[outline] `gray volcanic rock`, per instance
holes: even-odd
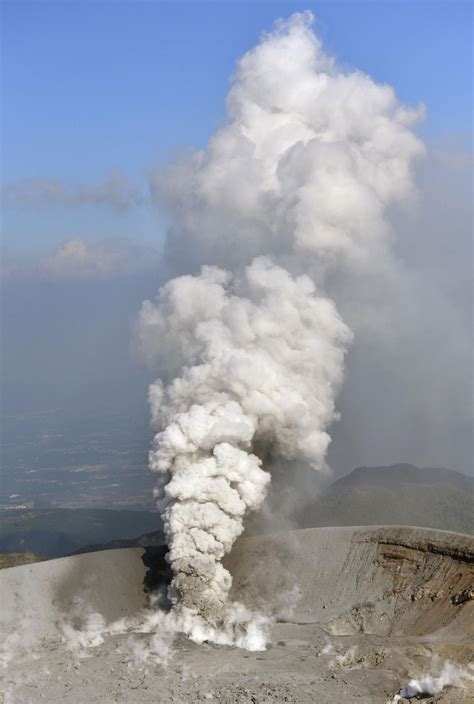
[[[266,652],[252,652],[209,644],[196,645],[180,635],[175,638],[171,658],[146,665],[136,659],[136,647],[127,634],[111,635],[72,659],[58,639],[57,625],[73,613],[78,599],[82,599],[82,612],[93,609],[110,621],[147,611],[150,572],[155,574],[154,587],[166,584],[170,576],[163,571],[164,550],[154,556],[139,548],[90,553],[11,569],[0,572],[4,634],[23,633],[27,621],[28,652],[9,661],[3,683],[10,702],[39,701],[39,693],[51,704],[98,704],[103,701],[142,704],[161,702],[192,703],[209,700],[227,703],[272,702],[385,704],[412,678],[436,669],[435,655],[469,672],[474,634],[474,601],[460,597],[472,588],[474,573],[474,539],[466,535],[405,527],[379,527],[375,528],[319,528],[241,539],[226,562],[234,577],[233,595],[248,605],[275,614]],[[467,704],[474,695],[473,683],[466,679],[464,690],[454,687],[443,690],[442,701],[446,704]],[[140,648],[149,649],[151,635],[139,634]]]

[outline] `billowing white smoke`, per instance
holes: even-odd
[[[143,303],[137,331],[143,356],[160,377],[149,390],[155,436],[149,465],[160,474],[159,495],[174,576],[170,597],[186,619],[195,618],[214,640],[239,610],[227,602],[232,579],[220,562],[243,530],[244,515],[262,504],[270,477],[267,457],[304,458],[317,470],[324,468],[329,439],[328,427],[335,418],[335,398],[343,377],[343,357],[352,336],[323,290],[326,274],[350,269],[371,270],[389,257],[384,211],[388,205],[411,192],[410,162],[423,148],[408,128],[419,114],[399,105],[391,88],[378,85],[360,72],[342,73],[324,53],[311,30],[312,16],[305,12],[282,22],[239,62],[234,85],[228,97],[229,121],[202,150],[154,175],[155,197],[172,209],[177,223],[167,242],[168,261],[181,269],[205,264],[199,275],[174,278],[162,288],[156,301]]]
[[[254,256],[268,255],[302,271],[365,265],[371,270],[387,256],[387,226],[384,220],[386,207],[412,194],[411,163],[425,149],[408,127],[422,116],[422,109],[412,110],[400,105],[391,86],[376,84],[369,76],[357,71],[345,73],[322,50],[320,42],[311,30],[312,14],[304,12],[282,22],[238,63],[234,84],[227,98],[229,121],[209,142],[208,148],[156,172],[152,184],[157,200],[171,208],[179,223],[168,240],[168,254],[177,266],[215,263],[232,268],[247,264]]]
[[[218,613],[225,606],[232,579],[220,562],[242,531],[245,513],[262,505],[270,475],[263,469],[260,454],[269,448],[286,458],[304,457],[317,469],[322,469],[329,439],[326,429],[335,416],[334,397],[342,379],[343,355],[351,334],[339,317],[332,302],[315,295],[315,286],[306,275],[293,279],[287,271],[260,257],[247,267],[241,279],[234,280],[229,272],[206,266],[199,277],[180,277],[169,282],[161,291],[157,303],[145,302],[141,314],[141,333],[151,345],[153,361],[171,381],[165,388],[159,379],[149,390],[154,422],[162,430],[155,436],[150,465],[163,476],[163,518],[170,551],[169,559],[174,571],[173,599],[204,614]]]

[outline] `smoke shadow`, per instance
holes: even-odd
[[[168,548],[166,545],[161,545],[157,546],[150,546],[145,548],[141,559],[144,565],[147,569],[143,581],[143,589],[146,594],[151,595],[161,591],[166,593],[167,589],[171,582],[172,578],[172,571],[170,566],[166,559]]]

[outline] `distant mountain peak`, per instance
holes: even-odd
[[[474,530],[474,478],[445,468],[419,468],[414,465],[405,463],[386,466],[358,467],[346,476],[337,480],[315,499],[309,502],[299,515],[299,522],[306,527],[320,526],[395,525],[421,526],[472,534]]]
[[[474,490],[474,478],[443,467],[421,468],[409,463],[398,463],[385,466],[359,466],[347,475],[334,482],[331,487],[364,484],[391,487],[402,484],[447,484],[460,489]]]

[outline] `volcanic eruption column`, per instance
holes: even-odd
[[[323,469],[330,438],[327,431],[336,414],[334,401],[343,378],[344,355],[353,335],[324,291],[325,279],[335,271],[354,270],[363,272],[390,258],[385,211],[390,204],[409,195],[412,188],[410,165],[423,148],[409,128],[422,112],[399,105],[392,89],[359,72],[342,72],[323,51],[311,28],[313,16],[305,12],[282,22],[239,62],[227,101],[228,123],[214,135],[207,147],[157,172],[153,183],[156,199],[172,210],[177,226],[168,236],[167,257],[182,269],[195,270],[202,265],[200,274],[174,277],[161,289],[156,300],[143,302],[138,325],[139,346],[148,365],[160,375],[149,391],[154,437],[149,467],[159,474],[158,495],[173,573],[170,596],[181,629],[193,638],[260,648],[265,644],[255,616],[249,615],[241,605],[230,602],[231,577],[221,562],[243,530],[244,515],[262,505],[271,476],[261,462],[270,447],[273,456],[307,461],[317,470]]]

